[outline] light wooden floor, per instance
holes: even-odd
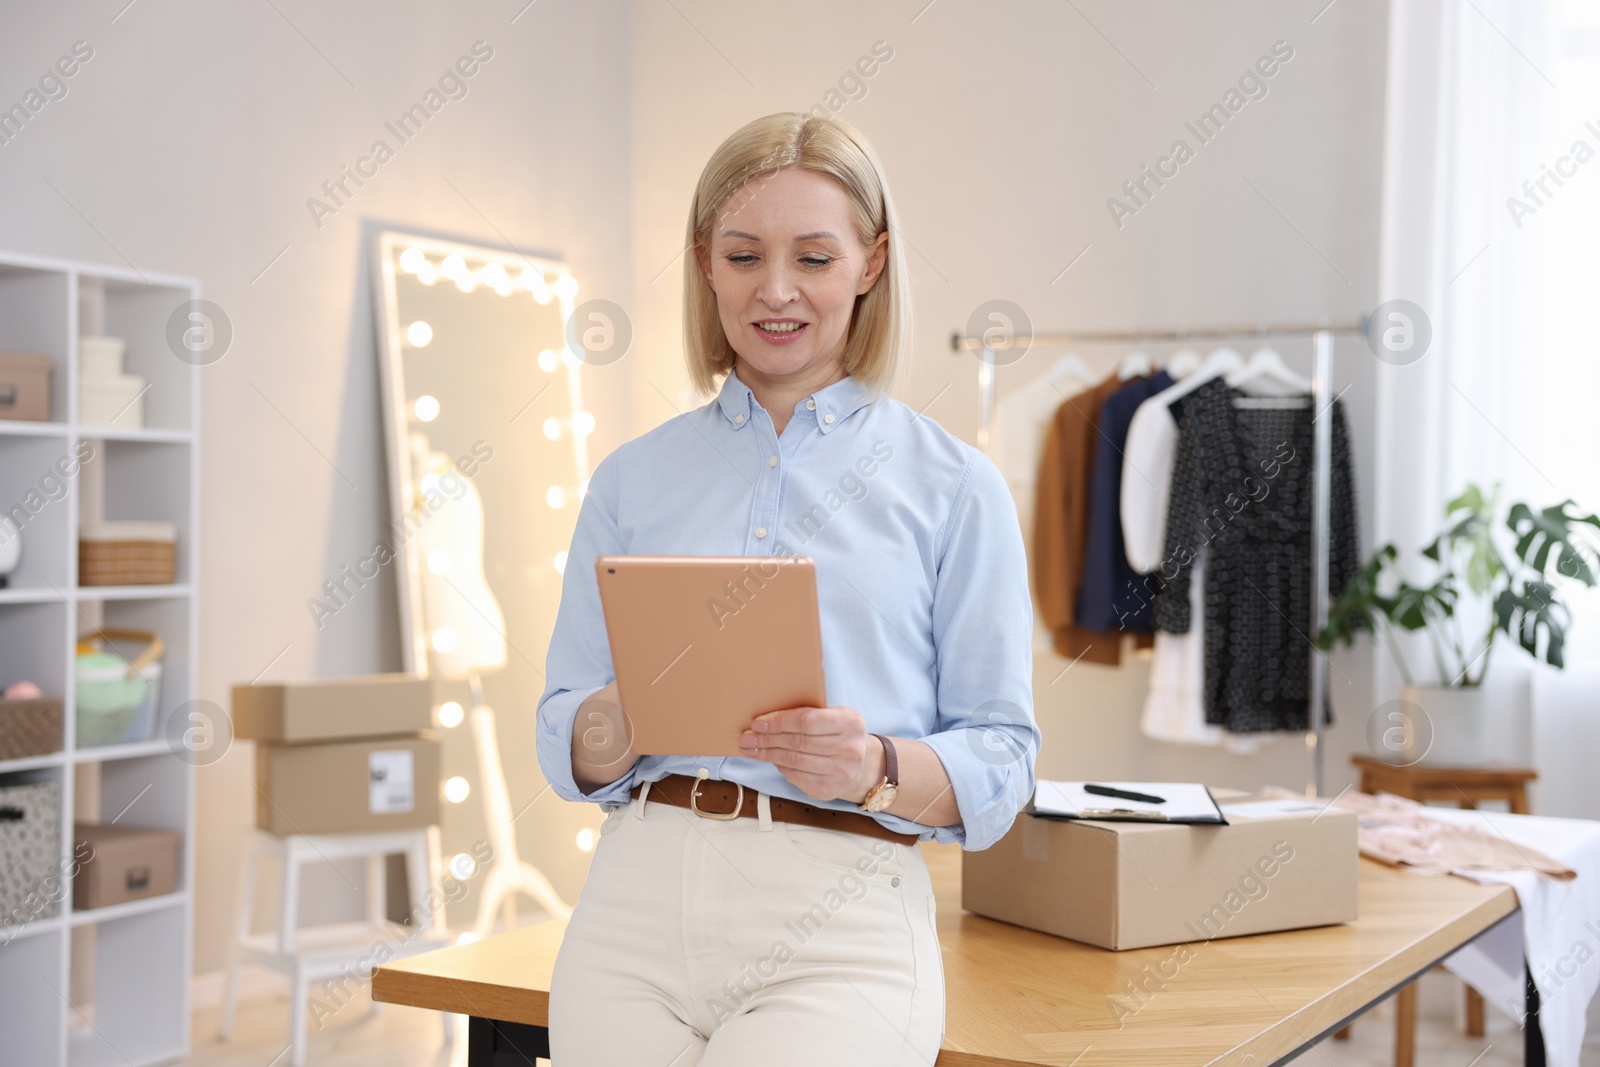
[[[387,1004],[381,1017],[373,1018],[370,1001],[363,994],[350,1000],[309,1039],[307,1067],[451,1067],[451,1053],[442,1046],[442,1027],[437,1014]],[[1521,1037],[1508,1020],[1490,1011],[1490,1034],[1485,1038],[1465,1038],[1455,1025],[1452,1008],[1460,987],[1454,979],[1440,972],[1424,976],[1420,999],[1416,1062],[1419,1067],[1514,1067],[1523,1063]],[[287,1067],[287,998],[276,994],[240,1004],[233,1041],[224,1045],[215,1038],[221,1011],[209,1008],[196,1014],[193,1034],[194,1056],[183,1062],[190,1067]],[[1294,1061],[1296,1067],[1381,1067],[1392,1062],[1393,1002],[1380,1005],[1356,1024],[1350,1042],[1326,1040]],[[1584,1048],[1581,1067],[1600,1067],[1600,1046],[1590,1044]]]

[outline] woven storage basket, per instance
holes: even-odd
[[[0,761],[43,755],[59,751],[62,746],[62,701],[58,698],[47,697],[34,699],[0,699]]]
[[[175,582],[176,566],[175,541],[171,524],[149,523],[107,523],[94,527],[87,527],[79,533],[79,586],[169,584]]]

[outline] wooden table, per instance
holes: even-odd
[[[938,925],[947,983],[947,1026],[937,1067],[1079,1067],[1219,1064],[1259,1067],[1285,1062],[1409,983],[1518,907],[1514,889],[1451,877],[1420,877],[1362,858],[1357,923],[1196,943],[1174,974],[1174,946],[1115,953],[964,913],[959,906],[960,847],[923,844],[939,904]],[[547,1011],[551,974],[565,923],[550,922],[390,963],[374,972],[373,999],[470,1015],[470,1067],[508,1067],[547,1055]],[[1142,983],[1153,991],[1136,999],[1127,992],[1127,982]],[[1120,1027],[1113,1011],[1124,1009]]]

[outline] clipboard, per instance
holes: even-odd
[[[1046,819],[1160,823],[1200,825],[1229,825],[1207,786],[1197,783],[1107,782],[1079,782],[1038,780],[1033,797],[1023,809],[1023,813]],[[1099,796],[1086,792],[1084,787],[1091,784],[1162,798],[1159,802]]]

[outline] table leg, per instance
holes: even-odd
[[[1540,995],[1529,969],[1525,962],[1525,1014],[1523,1023],[1525,1048],[1524,1055],[1525,1067],[1546,1067],[1546,1053],[1539,1020],[1540,1004]]]
[[[1396,997],[1396,1021],[1394,1067],[1414,1067],[1417,1000],[1417,985],[1415,981],[1400,990]]]
[[[1485,1030],[1484,1003],[1482,995],[1469,986],[1465,988],[1466,998],[1466,1036],[1480,1037],[1484,1036]]]
[[[475,1016],[468,1020],[468,1048],[467,1067],[533,1067],[537,1058],[550,1058],[548,1028],[519,1023],[508,1023]]]
[[[1339,1040],[1346,1041],[1350,1039],[1352,1031],[1352,1027],[1348,1025],[1339,1030],[1333,1035],[1335,1040]]]

